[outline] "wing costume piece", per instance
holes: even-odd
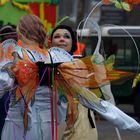
[[[65,65],[69,65],[69,63],[65,63],[61,64],[58,68],[59,73],[57,74],[59,75],[57,81],[58,79],[58,85],[62,88],[63,88],[65,95],[67,98],[69,103],[72,104],[77,100],[78,101],[88,108],[95,110],[100,114],[106,119],[114,125],[121,129],[129,130],[135,132],[139,133],[140,131],[140,125],[133,119],[124,113],[115,106],[112,104],[108,102],[96,97],[94,93],[89,90],[89,88],[84,87],[84,86],[87,81],[85,83],[85,79],[84,75],[85,73],[88,74],[88,70],[86,70],[82,62],[81,61],[77,63],[82,67],[80,67],[71,71],[74,71],[71,73],[68,71],[64,72],[66,67],[65,66]],[[116,71],[112,72],[113,70],[112,68],[111,72],[113,73],[117,73],[118,76],[114,78],[110,78],[113,80],[121,79],[122,75],[125,76],[122,74],[126,74],[126,78],[128,76],[132,76],[131,73],[129,73],[121,71]],[[108,80],[107,81],[103,79],[98,81],[101,81],[101,82],[96,82],[100,84],[103,81],[103,85],[104,83],[105,85]],[[75,61],[74,63],[73,61],[73,65],[76,65]],[[103,64],[101,64],[101,69],[103,66]],[[107,76],[109,73],[109,71],[107,71]],[[98,85],[91,85],[96,87]],[[104,76],[103,78],[108,78]],[[94,77],[94,81],[96,81],[95,79]],[[111,76],[113,76],[112,73]],[[75,79],[78,78],[80,79]]]
[[[65,78],[68,80],[72,80],[76,83],[77,83],[81,86],[89,88],[96,88],[106,84],[111,81],[112,82],[118,81],[126,78],[131,77],[134,75],[133,73],[124,71],[114,70],[113,67],[114,62],[111,62],[110,60],[112,56],[106,60],[100,62],[99,63],[97,59],[101,56],[99,55],[100,56],[95,55],[97,56],[86,57],[79,60],[76,60],[72,63],[65,63],[61,64],[58,68],[58,70],[63,76]],[[112,61],[114,61],[113,59]]]
[[[103,62],[97,63],[97,59],[96,62],[93,57],[92,59],[93,55],[92,57],[88,57],[83,59],[77,60],[76,60],[72,63],[64,63],[58,66],[58,75],[60,76],[57,76],[58,83],[62,89],[62,87],[64,88],[63,90],[67,93],[71,93],[71,95],[74,96],[72,93],[83,94],[86,98],[90,100],[90,93],[85,94],[87,90],[83,91],[82,92],[82,88],[97,88],[102,86],[103,85],[108,84],[108,82],[112,81],[112,82],[120,80],[122,80],[122,78],[129,77],[133,76],[133,73],[129,72],[120,71],[114,70],[111,68],[109,68],[113,66],[109,62],[105,67]],[[110,64],[111,66],[109,66]],[[74,91],[71,91],[72,90]]]
[[[23,98],[25,103],[24,116],[24,126],[26,130],[28,126],[28,116],[27,114],[29,110],[28,105],[35,93],[36,87],[37,89],[39,79],[38,74],[38,67],[34,64],[36,63],[31,62],[29,58],[25,55],[24,56],[24,60],[19,59],[19,61],[18,59],[16,63],[12,68],[12,72],[13,72],[18,83],[18,86],[16,90],[16,102],[17,102],[22,98]]]
[[[36,63],[43,62],[46,67],[50,65],[54,66],[52,65],[63,63],[66,61],[72,61],[72,56],[69,55],[69,54],[62,50],[57,48],[53,48],[48,51],[40,49],[41,48],[30,47],[30,51],[29,49],[27,50],[16,47],[14,51],[15,56],[14,60],[14,64],[12,67],[12,71],[14,74],[17,81],[18,85],[16,92],[16,99],[17,103],[21,98],[23,98],[25,102],[24,121],[24,126],[26,130],[28,126],[28,116],[27,114],[29,110],[28,109],[28,104],[31,100],[35,94],[35,91],[37,87],[38,87],[40,82],[39,79],[39,71],[38,67]],[[57,56],[56,54],[57,52]],[[47,79],[46,80],[47,82]]]
[[[19,86],[17,87],[16,94],[16,101],[20,100],[22,97],[25,101],[24,122],[24,126],[26,130],[28,126],[28,104],[34,96],[35,92],[36,89],[39,84],[38,68],[36,64],[38,62],[43,62],[46,66],[50,65],[54,67],[58,66],[57,67],[57,71],[55,75],[56,77],[56,85],[53,86],[55,86],[63,91],[61,95],[59,96],[63,96],[62,95],[66,97],[71,107],[73,112],[75,111],[74,104],[79,101],[79,97],[81,97],[88,101],[92,103],[94,103],[94,107],[91,109],[96,109],[101,111],[102,112],[106,112],[106,110],[102,105],[100,102],[100,99],[95,96],[93,92],[91,92],[88,88],[92,87],[95,88],[106,84],[109,80],[114,81],[120,79],[124,77],[132,76],[132,74],[133,73],[116,71],[112,69],[111,68],[113,64],[108,62],[110,61],[98,62],[98,56],[87,57],[83,59],[75,60],[68,53],[61,49],[55,48],[51,48],[51,49],[47,51],[36,48],[30,48],[30,50],[23,49],[19,47],[15,47],[14,52],[16,54],[14,60],[14,64],[11,68]],[[72,112],[71,117],[71,121],[75,120],[74,119],[73,114]],[[97,75],[101,75],[102,76],[97,77]],[[104,67],[104,64],[106,64],[106,67]],[[114,76],[114,75],[115,73],[118,73]]]
[[[94,96],[92,95],[95,94],[88,89],[91,88],[97,88],[107,84],[111,80],[112,82],[124,79],[132,76],[133,74],[129,72],[119,71],[113,70],[112,65],[113,67],[114,61],[114,57],[112,56],[106,61],[98,61],[101,60],[99,57],[103,57],[99,54],[91,57],[87,57],[79,60],[75,60],[75,61],[71,63],[71,62],[61,64],[58,66],[57,79],[57,85],[63,92],[67,98],[68,102],[71,107],[73,114],[71,114],[71,122],[73,122],[75,118],[74,115],[76,111],[75,106],[74,107],[75,102],[78,102],[78,97],[79,95],[85,98],[86,100],[94,102],[97,108],[103,112],[104,112],[104,109],[100,103],[100,100]],[[73,121],[72,119],[73,117]]]
[[[56,77],[57,79],[57,84],[58,88],[63,90],[63,92],[67,98],[70,105],[73,106],[76,99],[77,99],[78,95],[82,95],[83,96],[88,100],[93,100],[91,94],[94,94],[85,88],[94,88],[107,84],[110,80],[113,81],[118,80],[124,77],[132,76],[132,73],[126,72],[115,71],[112,69],[107,68],[107,71],[104,66],[104,62],[98,62],[98,56],[93,57],[88,57],[80,60],[76,60],[74,61],[70,55],[66,52],[61,49],[56,48],[52,48],[47,52],[48,51],[43,51],[39,49],[36,52],[42,56],[44,56],[40,59],[37,59],[37,57],[35,57],[38,63],[39,61],[43,62],[44,60],[44,65],[52,64],[59,64],[58,69],[58,73]],[[36,64],[29,60],[28,56],[26,50],[23,54],[23,59],[18,59],[14,68],[12,69],[18,82],[19,86],[17,89],[16,94],[16,99],[17,101],[22,98],[22,95],[25,99],[26,104],[28,104],[30,100],[31,100],[35,93],[35,88],[36,90],[38,83],[39,85],[38,73],[38,69],[36,65]],[[28,50],[29,54],[35,52],[35,51],[31,49],[31,50],[32,51]],[[27,120],[27,115],[28,109],[26,109],[26,115],[25,120]],[[113,64],[109,63],[105,65],[108,67]],[[25,121],[26,123],[25,128],[27,128],[27,122]],[[44,57],[48,57],[47,59]],[[83,88],[80,87],[85,87]]]

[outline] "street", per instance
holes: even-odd
[[[108,122],[104,120],[100,120],[95,123],[97,123],[97,127],[99,136],[99,139],[97,140],[119,140],[117,136],[117,134],[115,128]],[[140,140],[140,134],[135,134],[135,133],[122,130],[119,130],[120,134],[122,139],[120,140]]]

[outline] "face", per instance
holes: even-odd
[[[61,48],[68,52],[70,52],[72,47],[72,39],[71,35],[69,31],[65,29],[57,29],[54,33],[52,39],[52,46]]]

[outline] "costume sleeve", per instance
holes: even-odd
[[[1,99],[3,95],[9,91],[12,90],[12,89],[14,85],[14,78],[11,77],[7,71],[4,71],[0,70],[0,97]]]
[[[100,88],[105,99],[107,101],[113,104],[114,106],[115,104],[115,102],[112,91],[111,90],[111,86],[109,82],[108,84],[100,87]]]
[[[137,121],[130,117],[118,108],[112,104],[106,101],[102,100],[100,100],[100,105],[97,106],[96,103],[92,102],[89,100],[88,100],[81,96],[79,96],[80,103],[81,103],[85,106],[93,110],[95,110],[107,120],[112,124],[119,128],[120,129],[122,129],[132,131],[138,133],[140,133],[140,125]]]

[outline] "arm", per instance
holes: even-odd
[[[81,96],[79,96],[80,103],[81,103],[85,106],[93,110],[95,110],[100,114],[107,120],[112,124],[119,128],[120,129],[128,130],[133,132],[140,133],[140,126],[138,122],[132,118],[130,117],[118,108],[110,103],[106,101],[102,100],[100,100],[100,104],[97,105],[96,103],[92,102],[89,100],[88,100]]]

